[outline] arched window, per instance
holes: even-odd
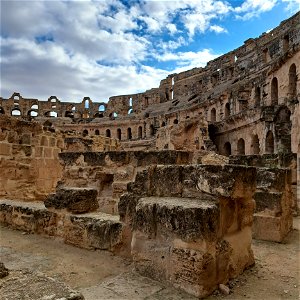
[[[14,116],[21,116],[21,111],[18,109],[14,109],[11,111],[11,115]]]
[[[130,97],[129,102],[129,107],[132,107],[133,103],[132,105],[132,97]]]
[[[120,141],[121,139],[121,135],[122,135],[120,127],[118,130],[117,128],[117,137]]]
[[[84,129],[86,130],[83,130],[83,135],[84,137],[88,135],[88,130]]]
[[[72,111],[66,111],[65,113],[65,117],[75,118],[74,117],[74,115]]]
[[[272,154],[274,153],[274,137],[272,131],[269,130],[267,133],[266,137],[265,148],[265,153]]]
[[[35,104],[31,106],[31,110],[32,109],[38,110],[38,106],[39,105]]]
[[[110,129],[107,129],[106,132],[106,137],[109,137],[110,139],[111,135]]]
[[[165,127],[166,125],[165,121],[163,121],[161,125],[161,127]]]
[[[228,142],[227,141],[224,145],[224,155],[226,156],[230,156],[231,154],[231,144]]]
[[[132,114],[133,113],[133,109],[131,108],[128,110],[128,114]]]
[[[174,119],[173,124],[178,124],[178,119]]]
[[[289,69],[289,95],[291,99],[294,99],[296,97],[297,93],[297,84],[296,65],[294,64],[292,64]]]
[[[105,111],[105,104],[104,106],[103,104],[99,106],[98,111],[103,112]]]
[[[260,106],[261,98],[261,92],[260,87],[256,87],[255,90],[254,101],[255,99],[255,105],[256,107]]]
[[[260,148],[258,135],[254,135],[252,138],[251,147],[251,154],[259,154],[260,152]]]
[[[143,130],[142,131],[142,126],[139,126],[138,129],[138,138],[142,139],[140,138],[142,138],[142,134]]]
[[[87,98],[85,101],[85,109],[89,109],[89,101]]]
[[[57,112],[53,111],[50,111],[49,116],[52,117],[57,117],[58,116]]]
[[[38,112],[34,111],[35,110],[30,110],[29,113],[30,116],[33,117],[37,117],[38,116]]]
[[[132,133],[131,128],[128,128],[127,131],[127,139],[130,139],[128,140],[132,139]]]
[[[271,104],[274,105],[278,105],[278,81],[276,77],[275,76],[272,80],[271,85]]]
[[[95,130],[95,135],[100,135],[100,133],[98,129]]]
[[[5,114],[5,112],[3,108],[1,106],[0,108],[0,114]]]
[[[231,116],[230,115],[230,103],[227,102],[225,105],[225,117]]]
[[[245,155],[245,143],[244,139],[240,138],[238,141],[237,145],[237,149],[238,155]]]
[[[214,108],[211,109],[210,120],[212,122],[216,122],[216,109]]]

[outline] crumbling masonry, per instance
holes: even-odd
[[[252,238],[281,242],[292,228],[292,212],[297,213],[300,183],[300,104],[300,12],[259,38],[246,40],[244,45],[208,63],[205,68],[196,68],[182,73],[169,75],[159,86],[143,93],[110,97],[108,102],[95,102],[86,96],[81,103],[62,102],[53,95],[46,101],[24,98],[17,92],[8,99],[0,98],[0,169],[1,223],[26,231],[60,237],[66,242],[82,248],[108,250],[132,259],[138,273],[169,283],[199,297],[207,296],[221,283],[226,283],[255,262],[250,244]]]

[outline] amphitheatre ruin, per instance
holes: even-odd
[[[190,299],[209,297],[218,290],[231,296],[228,286],[257,265],[256,254],[257,245],[268,245],[271,254],[273,248],[282,246],[293,232],[293,218],[297,218],[300,202],[300,12],[269,32],[245,41],[242,46],[211,61],[203,68],[196,68],[162,79],[159,86],[138,94],[112,96],[107,103],[94,101],[87,96],[77,103],[64,102],[52,95],[47,101],[23,97],[22,93],[14,92],[9,99],[0,98],[0,170],[0,204],[1,242],[5,247],[0,258],[6,266],[2,265],[0,287],[8,299],[146,299],[141,296],[103,295],[103,291],[90,298],[83,293],[71,291],[69,287],[60,281],[53,287],[55,280],[30,271],[17,271],[9,267],[14,258],[8,251],[8,241],[4,242],[6,234],[12,236],[10,244],[32,236],[46,243],[59,240],[58,245],[70,244],[71,249],[80,248],[84,256],[113,254],[114,259],[126,259],[133,273],[178,291],[177,298],[159,296],[147,299]],[[292,294],[283,292],[295,300],[299,294],[299,270]],[[41,276],[42,286],[27,276]],[[12,287],[23,281],[27,291]],[[291,251],[287,256],[299,255]],[[259,241],[254,248],[253,241]]]

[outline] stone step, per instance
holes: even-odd
[[[25,232],[42,234],[44,235],[61,237],[65,242],[81,248],[108,250],[114,252],[122,246],[123,228],[123,223],[119,221],[119,216],[116,216],[100,212],[94,212],[77,215],[60,210],[47,210],[42,202],[35,203],[9,200],[0,200],[0,223]]]

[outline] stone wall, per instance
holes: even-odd
[[[58,155],[64,147],[64,142],[62,136],[58,134],[44,130],[40,124],[35,122],[27,122],[8,117],[0,116],[0,126],[1,130],[0,137],[0,187],[0,198],[17,199],[26,201],[37,200],[43,200],[46,195],[54,190],[58,180],[61,176],[62,168],[58,160]]]

